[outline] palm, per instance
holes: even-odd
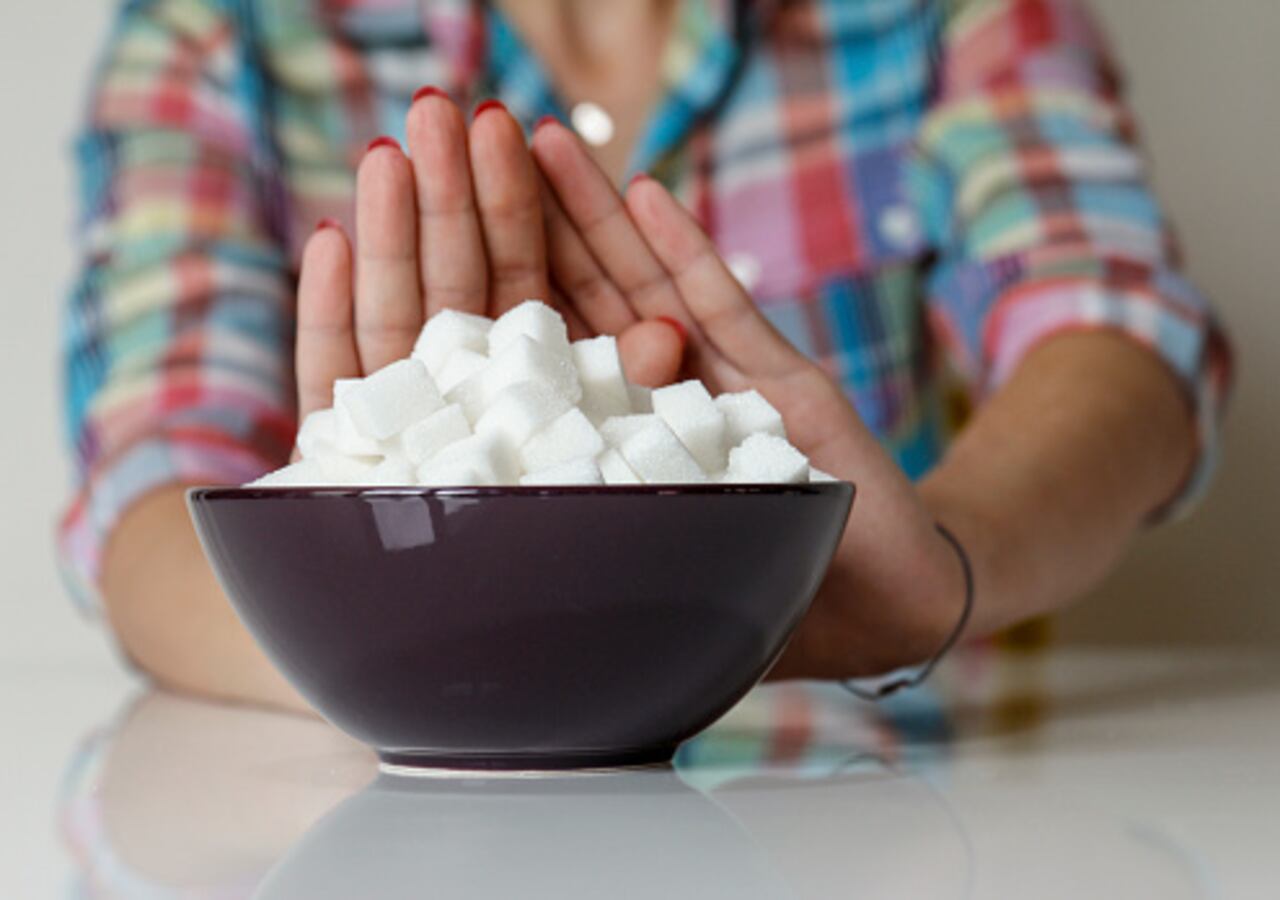
[[[847,671],[847,648],[872,644],[902,605],[889,602],[902,593],[901,570],[916,582],[951,565],[950,552],[935,536],[927,509],[833,382],[771,327],[724,264],[693,218],[656,181],[639,180],[621,197],[572,133],[556,123],[538,129],[529,148],[518,125],[504,110],[477,114],[469,129],[457,107],[437,92],[427,92],[414,103],[408,118],[409,155],[392,142],[377,141],[359,167],[356,204],[357,248],[339,228],[320,228],[305,247],[299,290],[296,360],[301,413],[331,404],[334,379],[363,375],[409,353],[426,317],[445,307],[495,315],[529,297],[549,298],[563,309],[573,335],[617,334],[628,376],[644,384],[668,383],[684,372],[719,392],[755,387],[781,411],[792,441],[822,469],[859,480],[862,516],[874,529],[849,527],[826,583],[781,664],[792,675]],[[687,346],[681,340],[660,318],[675,320],[688,334]]]
[[[560,307],[575,338],[594,333],[554,286],[550,277],[543,204],[547,195],[519,124],[499,106],[481,106],[469,128],[459,108],[438,92],[426,89],[415,101],[407,116],[408,154],[388,138],[374,141],[359,166],[355,207],[356,247],[339,228],[320,228],[305,248],[300,279],[296,363],[300,413],[329,405],[335,379],[364,375],[408,354],[425,319],[444,307],[496,316],[527,298],[545,298]],[[673,379],[682,351],[671,328],[629,315],[610,320],[610,333],[620,333],[623,356],[633,380],[650,386]]]
[[[763,317],[692,217],[660,185],[649,179],[636,180],[621,197],[570,131],[554,124],[536,131],[532,151],[548,184],[546,229],[553,280],[566,287],[566,301],[587,326],[599,332],[616,332],[618,324],[641,318],[670,317],[681,321],[691,335],[684,362],[686,373],[705,382],[715,392],[756,388],[783,413],[790,439],[819,465],[838,470],[847,465],[850,438],[869,437],[861,421],[834,383],[786,340]]]
[[[355,220],[359,241],[355,249],[339,228],[320,228],[305,248],[300,276],[296,365],[301,413],[330,404],[333,380],[367,373],[409,353],[426,317],[444,307],[493,314],[527,297],[547,295],[545,248],[541,238],[536,175],[526,152],[507,152],[508,146],[523,150],[523,135],[510,116],[479,116],[473,125],[474,141],[459,108],[437,92],[427,91],[413,105],[407,117],[408,155],[393,141],[380,139],[370,146],[358,169]]]
[[[862,425],[831,382],[766,323],[690,216],[654,181],[634,183],[624,201],[571,132],[555,124],[538,129],[530,152],[518,123],[498,107],[477,114],[469,129],[458,107],[440,94],[428,91],[414,103],[407,118],[408,155],[390,140],[375,141],[361,163],[357,179],[355,248],[338,229],[321,229],[306,246],[301,274],[297,363],[300,412],[330,405],[333,381],[365,374],[408,354],[425,319],[443,307],[496,315],[529,297],[548,298],[562,310],[575,337],[604,333],[619,335],[624,364],[633,380],[650,385],[669,383],[683,371],[718,392],[756,387],[783,413],[792,440],[820,465],[840,470],[832,439]],[[685,348],[671,328],[654,320],[678,320],[690,336]]]
[[[790,440],[820,468],[859,482],[859,515],[852,519],[824,584],[775,671],[789,676],[845,675],[875,659],[904,634],[922,634],[926,654],[941,642],[935,620],[901,599],[924,584],[926,592],[954,575],[954,560],[932,527],[931,516],[903,472],[886,453],[833,381],[777,332],[761,314],[691,216],[658,183],[642,178],[620,197],[568,130],[548,125],[534,134],[533,153],[549,184],[547,232],[553,278],[561,284],[581,288],[565,292],[569,303],[589,326],[603,332],[628,315],[677,317],[690,333],[685,369],[717,392],[755,387],[782,413]]]

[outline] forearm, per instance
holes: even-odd
[[[162,687],[222,700],[254,703],[295,710],[308,709],[306,703],[277,673],[241,624],[207,564],[185,506],[182,487],[154,492],[136,504],[115,527],[104,558],[103,589],[108,619],[127,655]]]
[[[1195,450],[1191,411],[1176,380],[1156,356],[1118,335],[1102,331],[1062,335],[1044,342],[1024,360],[1007,383],[983,405],[940,464],[919,486],[931,512],[958,535],[973,558],[978,598],[968,633],[985,634],[1059,607],[1091,588],[1114,566],[1145,519],[1173,496],[1189,472]]]
[[[932,531],[931,520],[943,522],[963,541],[974,562],[978,598],[967,634],[985,634],[1061,605],[1088,589],[1116,562],[1145,517],[1174,494],[1189,468],[1194,448],[1189,410],[1177,383],[1155,357],[1120,336],[1098,332],[1052,338],[1028,356],[1005,386],[983,406],[940,464],[917,488],[924,505],[909,501],[914,491],[874,446],[855,448],[850,455],[863,460],[856,513],[815,607],[774,676],[845,677],[916,661],[936,649],[960,612],[961,577],[952,552]],[[177,488],[141,501],[119,525],[108,549],[104,578],[108,613],[126,651],[162,684],[181,691],[297,709],[306,706],[266,660],[240,624],[207,565]],[[863,616],[853,630],[839,626],[847,615],[846,597],[859,598]]]

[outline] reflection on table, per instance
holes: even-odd
[[[980,654],[960,656],[934,687],[873,707],[831,685],[789,684],[760,687],[712,729],[680,749],[675,767],[542,778],[423,779],[380,775],[373,755],[318,720],[190,701],[155,692],[143,694],[85,741],[69,768],[60,810],[65,840],[77,863],[81,897],[161,898],[537,897],[932,898],[991,897],[1269,897],[1276,787],[1280,780],[1280,664],[1238,655],[1076,653],[1001,662]]]
[[[769,898],[807,895],[802,886],[841,882],[872,896],[902,896],[922,874],[920,861],[955,872],[956,896],[963,896],[969,863],[964,834],[941,798],[922,777],[897,772],[882,756],[901,740],[882,713],[828,687],[789,685],[758,690],[709,732],[682,748],[676,766],[600,775],[570,775],[533,779],[426,779],[379,775],[372,754],[315,720],[187,700],[155,691],[141,696],[113,723],[87,739],[70,774],[64,809],[65,831],[79,864],[85,896],[321,898],[382,897],[455,896],[637,897],[658,895]],[[847,847],[858,847],[876,864],[851,866]]]

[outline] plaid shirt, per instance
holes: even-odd
[[[866,421],[912,477],[927,471],[946,445],[953,382],[980,403],[1040,340],[1068,329],[1111,328],[1152,349],[1182,379],[1200,422],[1201,464],[1181,500],[1195,496],[1211,467],[1230,358],[1207,303],[1182,276],[1168,226],[1144,181],[1144,166],[1104,43],[1088,16],[1073,0],[756,0],[687,0],[664,55],[661,98],[634,151],[629,169],[653,171],[695,211],[764,311],[786,336],[836,376]],[[94,85],[77,151],[83,198],[83,272],[68,303],[64,334],[67,434],[78,464],[79,486],[59,529],[62,556],[81,597],[93,598],[104,538],[128,506],[151,488],[174,483],[241,483],[283,462],[296,428],[291,352],[298,254],[316,219],[333,217],[351,226],[354,170],[369,139],[384,133],[403,138],[403,119],[417,86],[439,84],[465,105],[495,95],[526,125],[563,110],[544,70],[497,12],[465,0],[130,0],[123,4]]]

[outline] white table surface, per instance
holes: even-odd
[[[684,748],[675,769],[530,781],[378,780],[372,755],[318,721],[198,703],[144,690],[117,670],[0,662],[0,898],[89,897],[338,898],[464,897],[1003,898],[1280,898],[1280,658],[1190,650],[1163,654],[1060,652],[1020,663],[980,656],[958,657],[935,689],[874,709],[829,686],[791,684],[759,689],[704,737]]]

